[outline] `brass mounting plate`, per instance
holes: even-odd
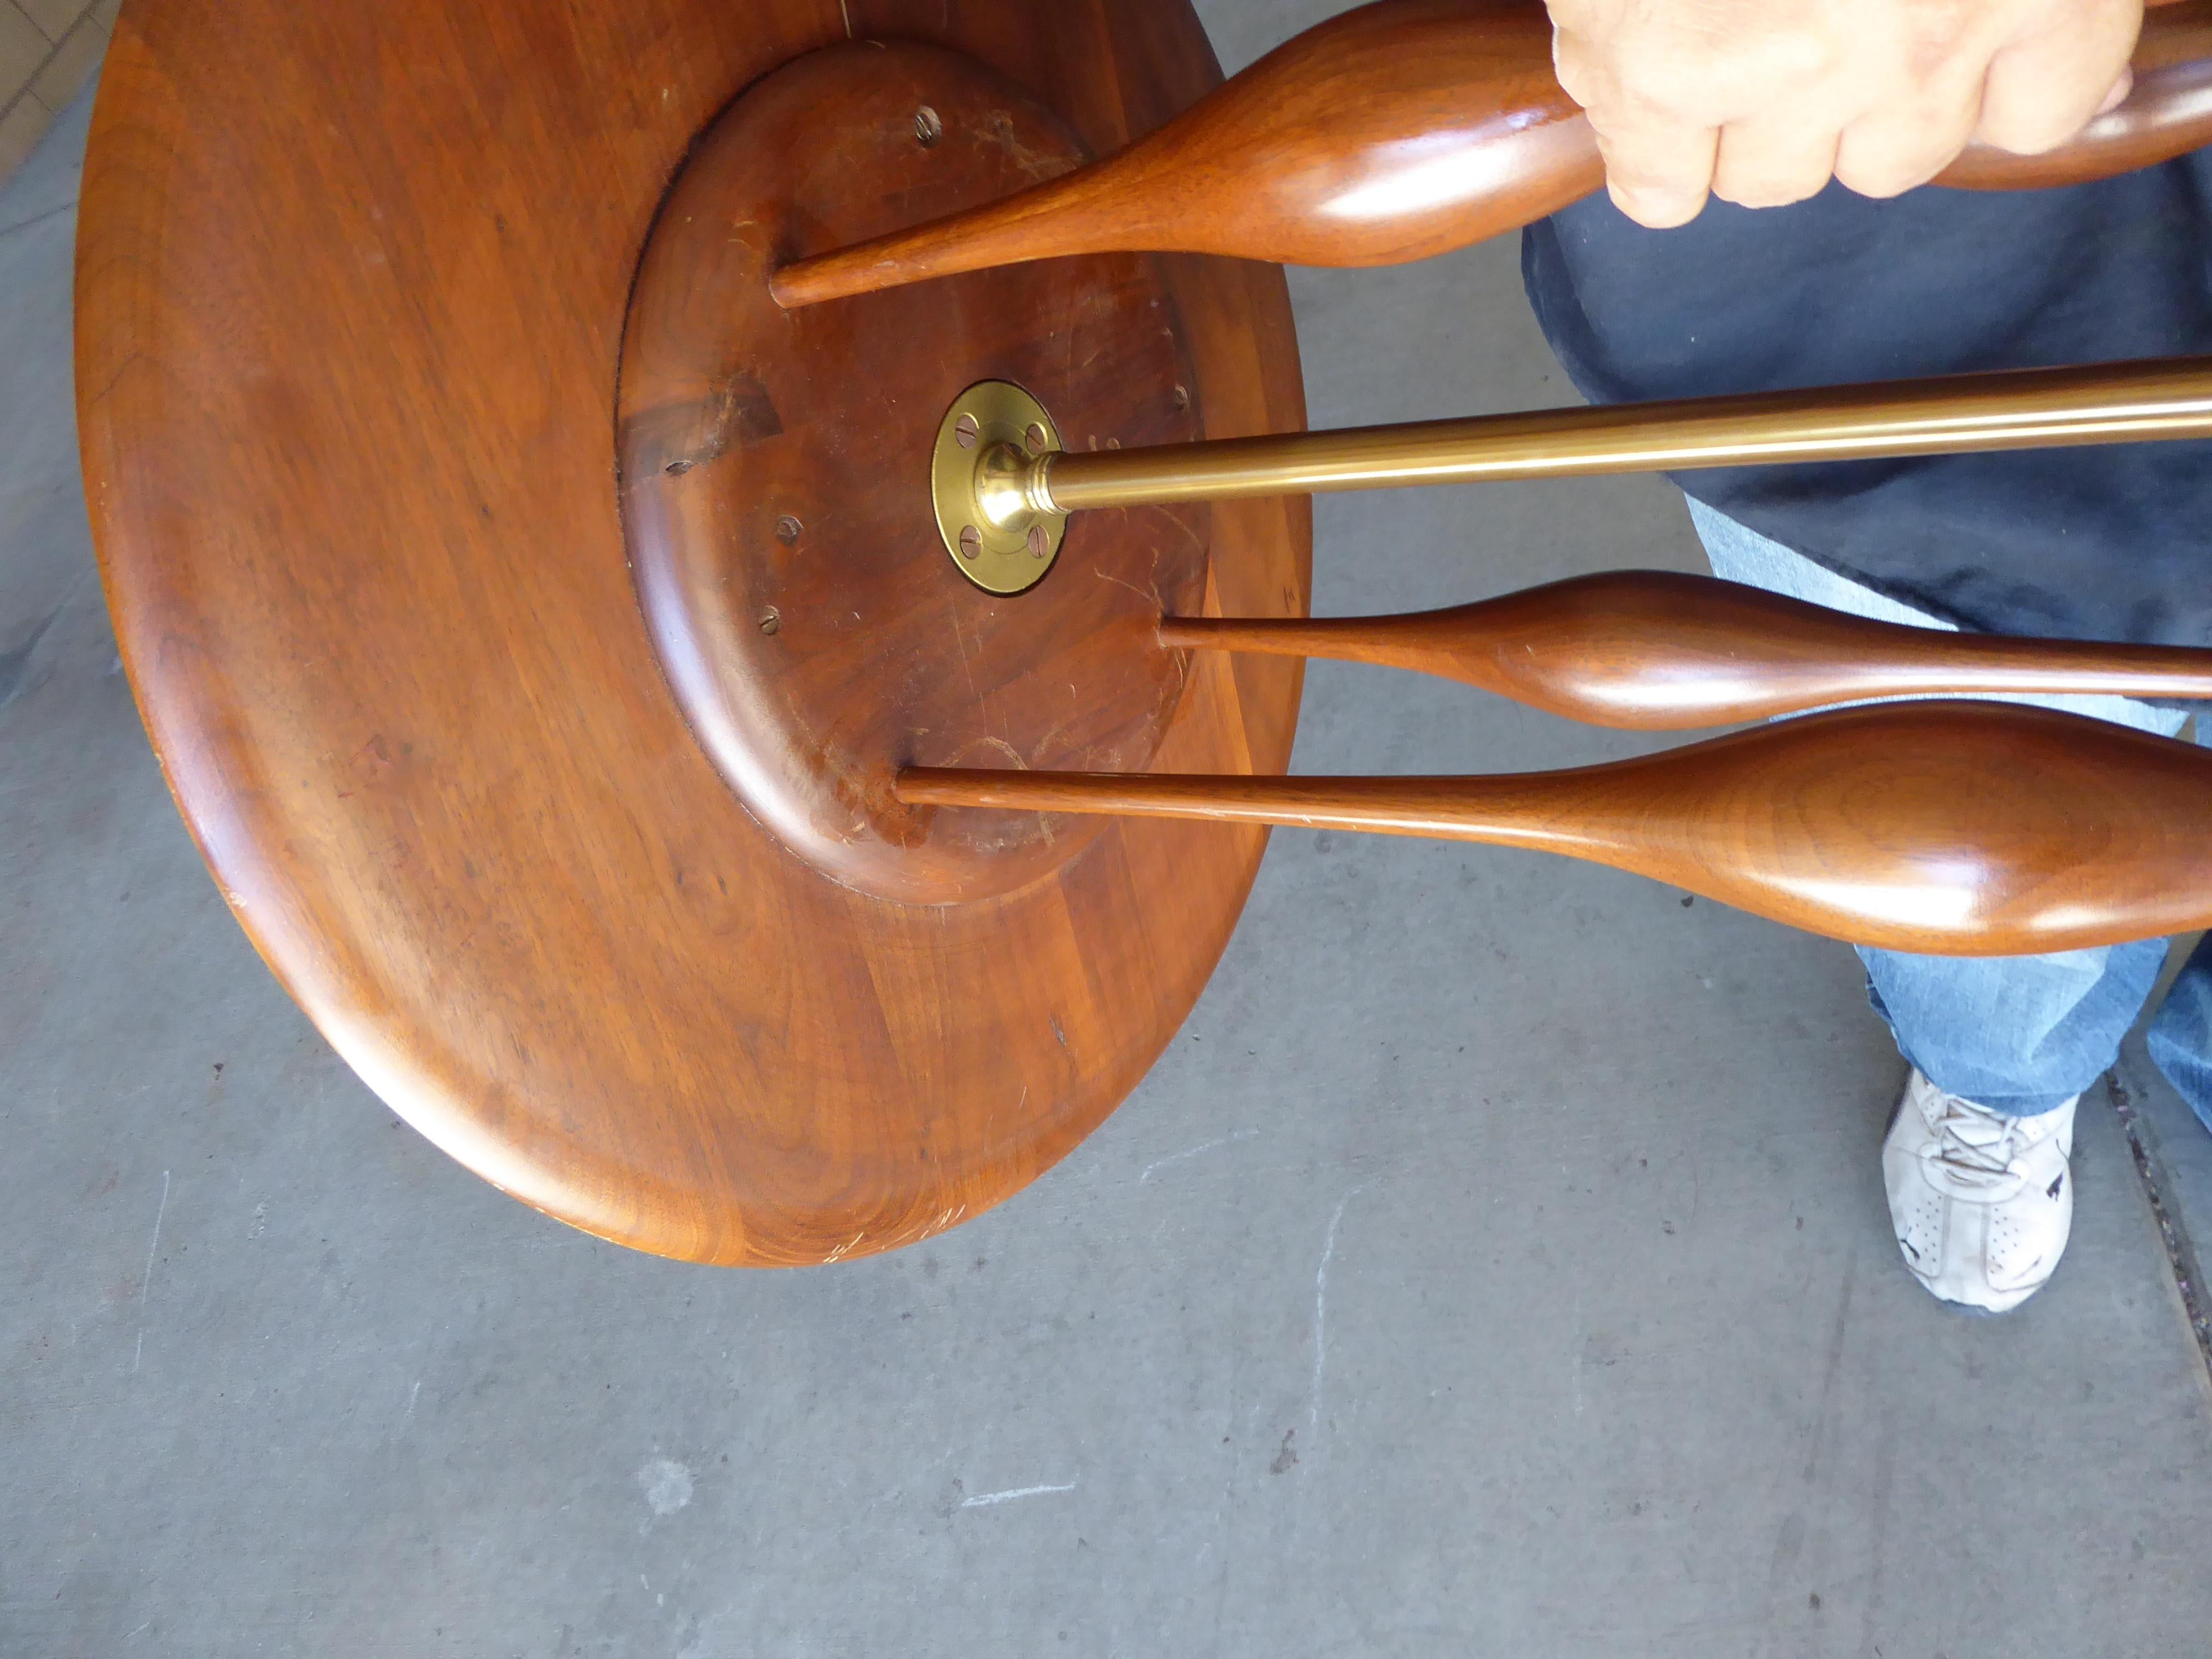
[[[983,380],[966,389],[951,404],[940,425],[933,457],[931,484],[934,514],[947,554],[964,578],[988,592],[1006,596],[1023,592],[1038,584],[1054,565],[1066,534],[1066,515],[1024,506],[994,514],[984,507],[984,485],[996,480],[1003,500],[1006,483],[1037,457],[1063,448],[1057,428],[1042,404],[1021,387],[1007,381]]]

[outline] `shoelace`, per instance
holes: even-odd
[[[1921,1154],[1931,1182],[1961,1199],[1986,1203],[1999,1202],[2019,1190],[2026,1177],[2014,1164],[2021,1146],[2014,1121],[1981,1109],[1948,1094],[1942,1097],[1942,1112],[1934,1125],[1936,1138]]]

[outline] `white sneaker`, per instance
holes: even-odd
[[[1940,1090],[1916,1068],[1883,1146],[1883,1168],[1893,1225],[1909,1269],[1937,1298],[1996,1313],[2014,1308],[2039,1289],[2051,1275],[2069,1237],[2073,1201],[2069,1165],[2077,1096],[2056,1109],[2030,1118],[2005,1115]]]

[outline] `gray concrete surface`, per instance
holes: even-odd
[[[1947,1656],[2197,1654],[2212,1626],[2212,1405],[2130,1151],[2107,1109],[2083,1113],[2076,1240],[2049,1291],[2002,1321],[1947,1314],[1905,1279],[1885,1224],[1875,1150],[1903,1067],[1864,1006],[1847,951],[1629,878],[1505,851],[1281,834],[1221,972],[1158,1072],[1088,1145],[1018,1200],[923,1249],[820,1272],[745,1275],[661,1264],[586,1239],[503,1200],[395,1122],[282,996],[228,916],[169,805],[116,665],[93,574],[70,434],[66,283],[81,105],[0,198],[0,1653],[10,1656]],[[1319,606],[1338,612],[1455,601],[1585,568],[1698,562],[1680,500],[1654,480],[1337,499],[1319,510]],[[1569,395],[1527,318],[1508,245],[1408,269],[1294,278],[1317,423],[1553,403]],[[1314,672],[1297,763],[1307,770],[1511,769],[1626,752],[1637,744],[1436,684],[1327,665]],[[1334,8],[1217,0],[1203,7],[1233,65]],[[2172,1176],[2212,1199],[2212,1144],[2138,1080]]]

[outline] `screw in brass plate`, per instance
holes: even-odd
[[[796,544],[804,529],[800,520],[791,515],[783,515],[778,521],[775,531],[776,538],[786,546]]]
[[[959,535],[960,552],[964,558],[973,560],[979,556],[981,550],[981,534],[979,526],[970,525],[963,527]]]
[[[1049,441],[1048,435],[1041,423],[1032,422],[1027,426],[1024,436],[1024,442],[1028,453],[1033,456],[1043,454]]]
[[[916,111],[914,124],[917,142],[924,148],[933,148],[943,137],[944,128],[941,118],[933,108],[924,105]]]
[[[766,635],[777,635],[781,628],[781,614],[775,607],[769,607],[761,616],[759,623],[760,630]]]
[[[962,449],[972,449],[980,438],[980,423],[974,414],[963,413],[955,426],[955,439]]]
[[[1049,538],[1042,526],[1032,524],[1027,532],[1026,544],[1031,557],[1041,560],[1046,557],[1050,550]]]

